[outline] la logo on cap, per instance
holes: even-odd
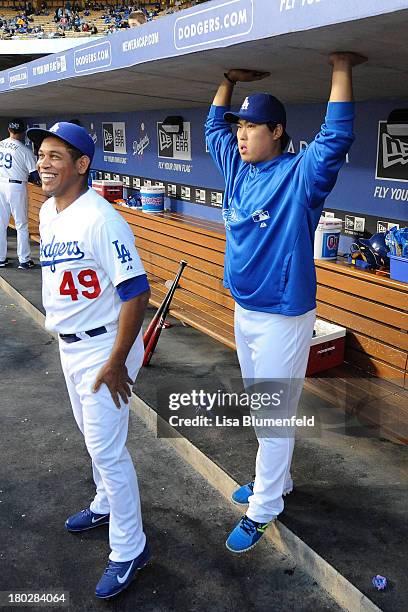
[[[247,110],[249,107],[249,101],[248,97],[246,97],[242,105],[241,110]]]
[[[50,130],[51,132],[55,132],[58,131],[59,127],[59,123],[57,123],[51,127]]]

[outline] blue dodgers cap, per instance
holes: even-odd
[[[83,127],[69,122],[57,122],[48,130],[40,128],[30,128],[27,132],[27,137],[39,147],[44,139],[48,137],[55,137],[59,138],[70,145],[76,148],[84,155],[88,156],[92,160],[95,150],[95,146],[91,137]]]
[[[238,113],[226,112],[224,116],[225,121],[232,123],[237,123],[240,119],[248,121],[252,123],[260,124],[267,123],[280,123],[285,129],[286,125],[286,112],[283,104],[275,97],[269,94],[263,93],[257,93],[246,96]]]

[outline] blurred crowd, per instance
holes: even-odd
[[[11,16],[3,14],[0,5],[0,34],[2,39],[18,38],[22,36],[39,38],[52,37],[64,37],[67,32],[74,33],[83,33],[91,35],[102,34],[111,34],[121,29],[140,26],[147,22],[205,1],[206,0],[163,0],[159,2],[136,2],[130,5],[124,3],[108,4],[101,2],[86,0],[79,2],[67,0],[58,7],[49,8],[47,1],[43,0],[36,9],[31,1],[14,5],[12,11],[17,14]],[[36,23],[36,18],[41,16],[50,17],[46,21],[54,26],[45,30],[43,24],[45,20],[41,20],[41,23]],[[99,22],[99,31],[95,21]]]

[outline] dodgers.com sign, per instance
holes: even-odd
[[[23,86],[28,86],[28,70],[27,66],[21,67],[9,71],[8,76],[9,74],[9,87],[12,88]]]
[[[253,0],[230,0],[220,5],[204,9],[182,17],[177,18],[174,27],[174,43],[177,50],[193,48],[246,35],[252,30],[253,24]]]
[[[105,42],[98,43],[74,50],[74,67],[75,73],[81,73],[89,71],[96,71],[102,68],[106,68],[110,66],[112,62],[112,54],[110,41],[103,41]]]

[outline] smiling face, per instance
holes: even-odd
[[[59,138],[55,137],[47,137],[42,142],[39,149],[37,166],[42,182],[42,188],[47,196],[62,197],[74,200],[83,190],[87,181],[87,173],[90,162],[89,157],[83,155],[74,161],[71,151],[66,143]]]
[[[237,137],[239,150],[242,160],[248,163],[256,163],[270,160],[282,153],[279,139],[282,135],[283,131],[282,125],[278,124],[272,132],[267,124],[256,124],[245,120],[239,119],[237,126]]]

